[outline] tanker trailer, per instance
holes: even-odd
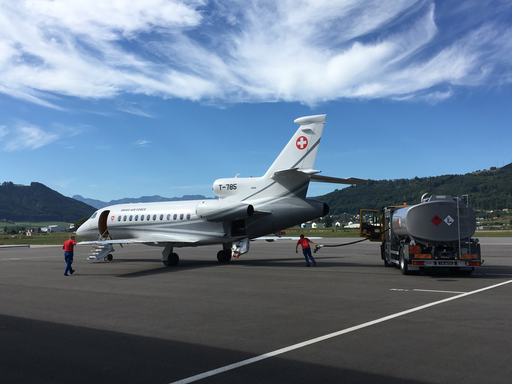
[[[427,268],[449,268],[450,272],[470,275],[474,268],[482,264],[479,240],[471,237],[476,229],[476,222],[474,210],[468,203],[467,194],[457,199],[447,195],[432,196],[427,199],[424,194],[419,204],[411,205],[385,207],[382,211],[382,220],[378,211],[365,209],[360,211],[360,236],[368,238],[372,241],[381,241],[381,256],[385,266],[398,266],[404,275],[411,271],[423,270]]]

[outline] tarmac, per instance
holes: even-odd
[[[252,242],[250,252],[225,264],[218,263],[216,256],[219,247],[175,248],[181,259],[178,267],[166,267],[160,262],[162,248],[136,245],[117,247],[111,262],[87,260],[88,246],[75,247],[74,275],[64,276],[65,263],[61,246],[0,249],[0,383],[7,383],[252,383],[501,383],[510,382],[512,347],[512,238],[480,238],[484,263],[468,277],[454,276],[443,270],[404,276],[395,268],[386,268],[380,257],[379,243],[364,242],[343,247],[323,248],[314,255],[318,266],[307,268],[301,253],[295,254],[295,242],[284,240],[271,243],[260,241]],[[347,243],[357,239],[323,239],[314,241],[321,244]]]

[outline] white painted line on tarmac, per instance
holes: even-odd
[[[424,292],[440,293],[457,294],[462,294],[466,292],[453,291],[435,290],[417,289],[413,289],[413,291]]]
[[[479,293],[502,286],[507,284],[512,283],[512,279],[504,282],[448,298],[423,305],[407,310],[390,315],[352,327],[332,333],[277,350],[235,363],[209,371],[177,381],[170,384],[183,384],[190,383],[225,372],[263,360],[272,357],[276,356],[298,349],[348,333],[368,327],[412,313],[426,309],[431,307]]]
[[[512,274],[498,274],[486,273],[485,276],[502,276],[500,277],[508,276],[512,276]]]
[[[0,258],[0,261],[14,261],[37,260],[50,259],[61,258],[61,256],[56,256],[42,256],[26,257],[22,257]]]

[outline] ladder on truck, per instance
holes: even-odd
[[[461,198],[457,198],[457,204],[458,226],[459,255],[460,259],[464,253],[470,253],[470,247],[471,236],[464,238],[466,239],[461,239],[462,234],[466,234],[470,232],[470,223],[469,204],[469,200],[468,195],[462,195]],[[461,200],[465,202],[465,207],[460,204]],[[463,252],[463,247],[465,248],[465,252]]]

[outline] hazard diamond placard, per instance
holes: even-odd
[[[438,215],[435,215],[431,220],[432,223],[437,226],[443,221]]]

